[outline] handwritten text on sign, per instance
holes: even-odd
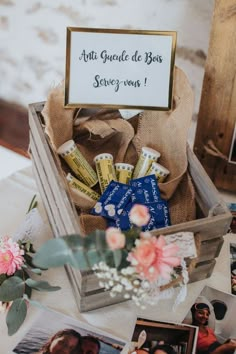
[[[175,32],[157,32],[143,31],[139,33],[130,31],[100,30],[74,29],[68,28],[67,54],[66,89],[66,106],[85,106],[96,105],[137,108],[169,109],[171,100],[174,59],[175,37]]]

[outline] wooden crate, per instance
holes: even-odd
[[[169,234],[182,231],[189,231],[193,232],[198,243],[200,251],[197,260],[196,266],[190,277],[190,282],[196,281],[209,277],[213,270],[215,263],[215,259],[218,255],[223,242],[222,236],[226,234],[230,224],[232,216],[226,205],[221,199],[216,189],[202,167],[200,163],[189,147],[187,148],[189,166],[188,168],[193,180],[196,192],[196,200],[198,212],[198,217],[196,220],[160,229],[158,229],[157,234]],[[56,238],[65,235],[79,233],[80,229],[78,221],[79,216],[69,195],[67,185],[62,177],[62,171],[59,162],[59,158],[52,149],[49,141],[44,131],[44,122],[41,113],[44,103],[37,103],[29,105],[30,143],[30,148],[35,176],[41,196],[47,212],[49,221]],[[123,296],[113,298],[109,296],[109,292],[99,287],[97,278],[92,271],[81,272],[70,267],[65,267],[72,284],[80,311],[86,311],[123,301]]]

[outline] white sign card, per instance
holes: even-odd
[[[174,62],[176,43],[176,32],[168,31],[164,32],[156,31],[144,31],[109,29],[95,29],[67,27],[66,69],[65,96],[65,107],[95,107],[99,106],[111,108],[167,110],[171,109],[173,80]]]

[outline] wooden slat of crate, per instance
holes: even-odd
[[[43,123],[39,114],[44,104],[40,103],[31,105],[29,111],[29,118],[31,133],[31,140],[30,144],[32,152],[32,157],[37,168],[37,172],[39,183],[45,187],[40,189],[44,195],[45,205],[56,237],[72,233],[79,233],[78,216],[75,208],[68,192],[67,186],[64,182],[59,171],[57,161],[58,157],[51,148],[45,136],[43,127]],[[203,214],[206,217],[196,220],[153,231],[153,234],[168,234],[183,231],[193,231],[197,238],[200,244],[200,249],[204,250],[205,244],[201,244],[212,239],[211,245],[212,249],[199,255],[198,263],[190,277],[190,281],[200,280],[204,272],[204,277],[212,271],[214,264],[214,259],[219,251],[221,244],[215,247],[215,243],[219,242],[219,238],[227,232],[232,217],[224,203],[220,198],[217,191],[208,177],[200,164],[189,148],[188,149],[189,170],[192,176],[197,193],[197,199]],[[76,277],[75,273],[70,269],[72,276],[72,284],[76,288],[75,292],[79,292],[80,296],[79,305],[81,311],[85,311],[118,302],[122,301],[122,297],[112,299],[109,294],[99,287],[98,280],[96,276],[90,271],[86,272],[81,272],[80,276]],[[210,257],[207,262],[201,262],[206,261],[206,257]],[[61,218],[61,222],[57,221]],[[219,206],[212,210],[217,205]]]
[[[80,311],[83,312],[94,309],[117,303],[118,302],[125,301],[122,295],[114,298],[110,298],[110,295],[102,289],[98,289],[90,292],[85,292],[81,298],[80,307]],[[190,283],[205,279],[211,276],[216,262],[215,259],[210,260],[198,263],[192,272],[190,276],[189,283]]]
[[[46,194],[43,185],[38,176],[39,176],[37,169],[34,163],[33,162],[32,167],[32,168],[41,197],[44,205],[47,211],[47,215],[51,214],[48,220],[51,226],[52,230],[54,230],[57,224],[56,220],[54,218],[53,213],[50,213],[51,206],[48,203],[48,201],[46,197],[45,199]],[[81,273],[75,270],[68,266],[65,266],[65,270],[69,279],[71,283],[73,292],[76,299],[79,299],[76,302],[79,309],[80,311],[80,297],[81,299],[80,291],[81,277]]]
[[[191,281],[189,282],[193,282],[205,279],[211,276],[212,273],[215,265],[216,261],[215,259],[211,260],[210,260],[198,263],[194,269],[191,274]]]
[[[218,257],[220,250],[223,244],[223,240],[222,236],[217,238],[201,242],[199,246],[200,255],[197,259],[197,264],[210,260],[212,260],[217,257]],[[87,272],[86,277],[84,278],[83,289],[83,295],[87,294],[88,292],[97,290],[99,286],[99,281],[95,275],[91,272]],[[191,282],[195,281],[197,272],[196,272],[196,270],[192,276],[192,272],[190,275],[190,279],[189,281]],[[198,272],[201,273],[201,269],[199,268],[198,267]],[[85,285],[85,280],[86,278],[86,283]],[[199,277],[201,276],[199,273]]]
[[[223,237],[218,237],[220,238],[216,238],[204,241],[200,243],[199,251],[200,257],[198,257],[198,263],[200,263],[207,260],[216,258],[219,254],[224,241]]]
[[[36,182],[46,210],[48,216],[49,222],[51,226],[55,237],[69,234],[66,229],[65,225],[62,221],[63,217],[61,213],[64,209],[59,208],[55,198],[55,194],[60,193],[60,190],[53,188],[51,183],[49,183],[48,174],[50,175],[50,169],[46,172],[44,167],[45,163],[45,159],[42,165],[42,160],[39,154],[38,147],[41,144],[35,144],[34,138],[32,133],[30,133],[30,147],[33,164],[33,170],[35,173]],[[80,297],[88,291],[93,291],[99,288],[97,277],[95,277],[93,273],[89,272],[80,272],[80,271],[70,267],[66,267],[66,270],[74,286],[73,287],[76,292],[76,298]],[[79,233],[75,229],[72,233]]]
[[[77,214],[72,202],[71,203],[69,199],[65,189],[65,184],[62,179],[60,174],[56,166],[55,160],[56,156],[53,154],[47,141],[40,121],[36,112],[42,110],[42,104],[36,104],[33,108],[30,104],[30,116],[29,120],[31,133],[33,137],[35,146],[37,145],[38,153],[39,157],[42,162],[43,170],[46,171],[46,178],[52,189],[53,195],[55,197],[50,202],[54,203],[54,199],[56,197],[56,206],[58,209],[58,211],[61,215],[61,220],[63,221],[66,232],[66,234],[79,233],[80,231],[79,225],[75,216]],[[62,205],[64,209],[60,210],[60,205]]]
[[[59,222],[57,213],[56,212],[57,208],[52,207],[49,201],[51,192],[50,185],[48,185],[45,176],[42,172],[44,170],[42,166],[40,166],[40,161],[41,161],[38,157],[37,150],[35,147],[32,135],[30,134],[31,147],[32,163],[33,170],[38,188],[44,205],[47,211],[48,219],[54,233],[54,236],[60,236],[63,229],[63,224]],[[76,290],[76,297],[80,296],[80,287],[82,279],[80,271],[71,268],[66,266],[66,271],[70,279],[74,285],[74,290]],[[65,232],[66,235],[66,231]]]
[[[98,278],[90,271],[84,272],[80,272],[66,265],[65,269],[72,286],[77,305],[80,311],[83,312],[95,309],[101,307],[111,305],[118,302],[124,301],[123,296],[117,297],[112,299],[107,291],[106,293],[105,290],[100,288]],[[51,194],[50,185],[47,184],[46,180],[45,175],[42,174],[43,166],[40,167],[40,159],[38,158],[37,151],[34,146],[32,134],[30,134],[30,138],[31,154],[33,158],[33,172],[34,172],[37,185],[38,185],[39,191],[48,214],[49,222],[55,235],[59,236],[62,229],[58,223],[55,212],[56,206],[52,208],[52,206],[49,202],[48,196]],[[37,169],[37,165],[40,170],[40,174]]]

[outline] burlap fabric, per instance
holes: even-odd
[[[145,111],[127,121],[121,117],[119,111],[102,109],[91,112],[87,110],[68,110],[63,107],[64,94],[62,86],[54,89],[50,94],[42,112],[45,119],[47,133],[55,150],[66,141],[73,138],[90,164],[94,167],[93,159],[97,154],[107,152],[112,154],[115,162],[127,162],[135,165],[142,147],[147,146],[157,150],[161,153],[159,162],[170,170],[170,174],[165,182],[159,184],[162,197],[169,201],[171,220],[172,225],[195,219],[195,197],[193,184],[187,170],[188,163],[186,150],[188,129],[192,118],[193,102],[193,93],[185,74],[179,69],[175,67],[173,94],[173,109],[167,112],[157,111]],[[82,198],[76,202],[80,216],[80,224],[82,233],[87,234],[97,229],[106,229],[106,223],[104,218],[90,215],[88,209],[88,201]]]

